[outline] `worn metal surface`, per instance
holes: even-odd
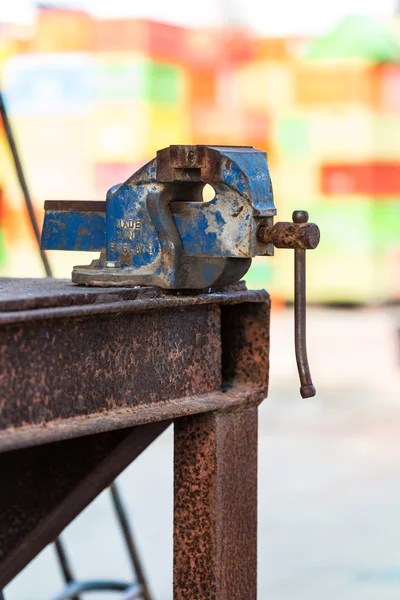
[[[13,577],[49,543],[53,541],[70,521],[86,507],[100,492],[111,484],[121,471],[125,468],[168,426],[169,422],[160,422],[131,429],[124,429],[0,454],[0,468],[2,487],[0,498],[0,586],[4,587]]]
[[[225,310],[232,310],[235,305],[243,307],[243,316],[254,305],[260,306],[259,325],[255,325],[252,337],[253,343],[266,333],[267,321],[265,317],[268,295],[264,293],[248,292],[241,286],[236,289],[207,294],[171,296],[149,289],[143,291],[124,289],[110,291],[79,289],[65,282],[43,280],[43,290],[38,281],[21,281],[8,286],[0,286],[0,407],[0,451],[176,417],[216,409],[229,404],[240,404],[249,395],[260,400],[266,395],[267,381],[255,373],[252,381],[233,388],[228,398],[222,389],[221,361],[226,359],[221,349],[231,326],[221,328],[221,318],[226,321]],[[260,346],[253,351],[254,364],[268,364]],[[240,341],[242,350],[248,347]]]
[[[272,243],[275,247],[279,248],[296,249],[294,248],[305,249],[314,249],[318,246],[320,239],[320,231],[317,225],[313,223],[307,223],[308,217],[306,221],[301,220],[297,222],[278,222],[271,226],[261,226],[258,232],[258,238],[266,243]],[[294,211],[297,213],[305,213],[305,211]]]
[[[205,394],[221,388],[219,310],[216,306],[187,309],[184,316],[176,309],[127,314],[98,315],[94,318],[68,320],[64,319],[31,322],[0,328],[0,379],[1,385],[0,444],[17,433],[14,429],[32,426],[39,432],[49,423],[62,424],[66,435],[71,434],[72,419],[89,421],[96,416],[110,417],[110,428],[125,426],[123,420],[113,419],[115,410],[126,415],[132,409],[164,402],[168,399],[176,399]]]
[[[45,211],[45,218],[41,241],[42,247],[57,250],[74,250],[78,245],[81,251],[98,251],[106,246],[106,217],[104,201],[46,201],[44,205]]]
[[[105,209],[103,203],[99,211],[91,208],[89,202],[46,203],[41,247],[48,249],[91,250],[101,251],[100,258],[87,267],[74,267],[72,278],[74,283],[90,285],[154,285],[167,289],[203,289],[216,285],[226,285],[237,282],[249,268],[253,256],[271,254],[271,246],[257,237],[257,230],[260,225],[271,225],[276,211],[273,201],[272,188],[265,153],[249,147],[173,146],[157,152],[157,157],[135,173],[124,183],[109,189]],[[209,182],[215,189],[215,198],[209,202],[202,202],[202,189]]]
[[[225,306],[221,314],[222,366],[222,386],[225,391],[250,387],[259,388],[264,391],[268,389],[269,363],[270,309],[269,303],[245,303],[247,304]]]
[[[168,294],[155,289],[79,289],[62,281],[0,282],[0,470],[5,491],[0,498],[0,587],[5,585],[103,489],[111,484],[116,475],[174,419],[180,419],[177,426],[176,465],[176,598],[255,598],[256,544],[255,540],[256,406],[268,394],[269,296],[264,292],[248,292],[243,285],[204,294]],[[202,585],[212,595],[195,595],[198,575],[206,570],[208,574]],[[200,516],[202,510],[209,510],[210,522],[200,521],[196,535],[194,515]],[[184,518],[190,505],[194,510],[192,520]],[[211,502],[201,509],[201,497]],[[203,487],[196,486],[204,473]]]
[[[316,395],[316,390],[313,384],[309,365],[308,361],[306,339],[306,251],[303,249],[295,249],[295,302],[294,306],[295,314],[295,348],[296,360],[300,381],[300,393],[303,398],[312,397]]]
[[[175,422],[174,455],[174,600],[202,599],[213,600],[255,600],[257,595],[257,411],[254,406],[231,411],[206,414],[180,419]]]

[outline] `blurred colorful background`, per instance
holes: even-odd
[[[293,310],[272,310],[270,397],[260,406],[259,463],[259,598],[290,600],[392,600],[400,598],[400,403],[399,336],[400,312],[400,0],[278,0],[203,0],[197,3],[174,0],[62,0],[38,3],[32,0],[0,1],[0,83],[40,224],[45,199],[104,199],[109,187],[124,180],[162,147],[177,143],[245,144],[267,151],[279,220],[290,220],[293,209],[306,209],[322,231],[320,247],[308,255],[308,298],[312,303],[363,304],[360,310],[314,306],[308,308],[308,346],[311,370],[318,392],[317,399],[300,400],[293,344]],[[171,428],[124,472],[119,481],[152,590],[158,600],[172,599],[172,567],[173,444]],[[78,579],[97,579],[102,575],[131,579],[130,565],[113,518],[109,496],[104,494],[62,533]],[[30,277],[44,274],[4,133],[0,127],[0,276]],[[44,600],[63,588],[52,544],[5,589],[6,600]],[[293,253],[277,249],[274,257],[255,260],[246,280],[250,287],[266,287],[277,303],[293,298]],[[88,264],[95,254],[48,252],[53,270],[58,277],[69,277],[73,264]]]
[[[280,221],[290,219],[293,208],[307,209],[322,231],[321,247],[309,256],[308,296],[313,302],[365,303],[400,300],[400,22],[393,7],[393,17],[382,20],[371,15],[343,16],[318,33],[263,34],[248,25],[232,2],[218,3],[225,20],[212,26],[179,25],[135,17],[111,18],[90,10],[90,3],[23,3],[30,17],[20,20],[15,9],[0,18],[0,60],[1,86],[40,223],[44,199],[104,199],[108,188],[126,178],[155,155],[157,149],[176,143],[201,144],[251,145],[267,151]],[[0,136],[0,275],[41,276],[43,272],[3,131]],[[246,280],[251,287],[266,287],[276,298],[291,299],[293,292],[293,254],[277,250],[275,258],[256,260]],[[68,277],[74,263],[84,264],[90,257],[56,252],[49,255],[55,275]],[[112,3],[106,3],[113,17]]]

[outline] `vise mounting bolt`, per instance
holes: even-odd
[[[274,247],[295,249],[295,328],[296,356],[301,382],[301,393],[304,398],[315,395],[308,366],[305,341],[305,251],[316,247],[319,242],[319,228],[309,223],[306,211],[294,211],[292,223],[272,223],[277,211],[273,201],[272,186],[265,153],[250,147],[198,146],[179,145],[159,150],[155,158],[136,172],[125,182],[110,189],[105,201],[46,201],[42,238],[42,249],[100,251],[100,257],[89,265],[73,267],[72,283],[93,286],[155,286],[170,290],[202,290],[233,284],[239,281],[250,267],[252,258],[256,256],[273,256]],[[215,196],[210,202],[203,201],[203,187],[208,183],[215,189]]]

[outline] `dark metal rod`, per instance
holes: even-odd
[[[18,179],[24,198],[28,212],[31,225],[33,229],[36,240],[43,265],[47,276],[52,278],[52,270],[45,253],[41,248],[40,232],[29,191],[20,160],[18,151],[12,129],[4,102],[2,93],[0,91],[0,112],[4,127],[5,132],[12,156]]]
[[[133,536],[128,520],[128,518],[121,499],[117,486],[116,486],[115,481],[110,487],[111,496],[116,513],[123,532],[124,538],[132,564],[134,574],[141,587],[143,600],[151,600],[151,596],[149,591],[144,573],[142,567],[141,562],[134,543]]]
[[[68,585],[74,582],[74,578],[72,574],[72,570],[67,556],[63,545],[61,541],[60,537],[57,537],[54,543],[57,555],[59,560],[60,566],[64,576],[65,581]],[[79,596],[75,594],[71,600],[79,600]]]
[[[300,391],[302,398],[315,397],[316,391],[312,382],[310,370],[308,362],[306,342],[306,250],[300,249],[295,249],[295,301],[294,305],[295,315],[295,349],[296,359],[301,386]]]

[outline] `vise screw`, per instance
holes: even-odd
[[[274,247],[295,249],[295,337],[296,357],[301,383],[301,396],[308,397],[315,395],[307,360],[306,337],[305,251],[316,247],[319,242],[319,228],[308,221],[306,211],[294,211],[293,222],[272,223],[276,212],[266,154],[251,147],[199,146],[177,145],[157,151],[157,157],[141,168],[125,182],[110,189],[105,201],[46,201],[42,241],[42,249],[100,251],[100,257],[89,265],[73,267],[72,283],[91,286],[155,286],[168,290],[202,290],[234,284],[240,280],[250,267],[252,258],[256,256],[273,256]],[[208,202],[203,201],[203,187],[208,183],[215,189],[215,198]]]

